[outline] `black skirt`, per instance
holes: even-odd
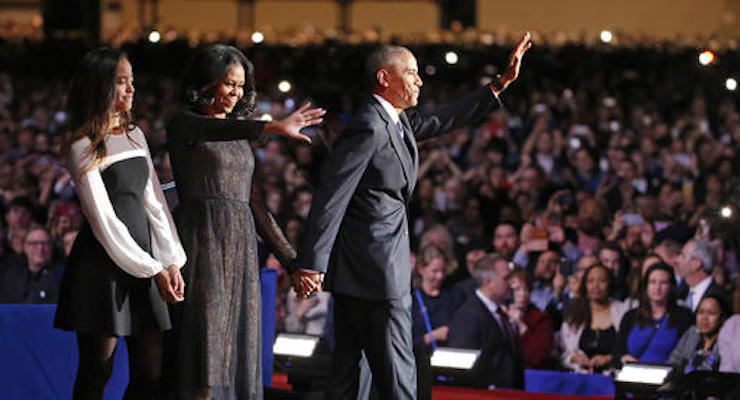
[[[168,330],[171,326],[167,305],[161,297],[153,278],[137,278],[127,273],[115,264],[95,237],[90,226],[86,222],[77,236],[68,260],[61,286],[54,327],[90,334],[103,334],[124,336]],[[151,254],[151,242],[148,220],[145,210],[143,198],[144,189],[149,177],[149,169],[145,157],[136,157],[116,162],[104,170],[101,175],[116,215],[127,228],[132,237],[143,250]]]

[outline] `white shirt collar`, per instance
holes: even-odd
[[[707,289],[711,285],[713,277],[709,276],[690,289],[690,290],[693,295],[692,302],[692,311],[696,311],[698,309],[699,303]]]
[[[484,304],[491,313],[493,315],[498,319],[498,315],[497,313],[498,309],[498,305],[486,296],[478,289],[476,289],[475,293],[478,297]]]
[[[390,117],[393,123],[397,124],[400,120],[399,114],[393,106],[392,104],[382,97],[374,93],[372,94],[375,98],[381,105],[386,112]]]

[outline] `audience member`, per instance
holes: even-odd
[[[692,239],[683,246],[679,259],[679,272],[681,276],[687,283],[689,287],[688,293],[684,301],[685,306],[695,312],[698,308],[699,304],[704,297],[711,295],[722,297],[727,302],[730,296],[725,289],[716,284],[711,275],[716,259],[716,250],[710,241],[699,239]]]
[[[610,298],[613,288],[611,273],[607,268],[599,264],[591,265],[585,272],[579,290],[579,295],[566,312],[560,332],[561,345],[563,349],[561,360],[564,366],[570,370],[577,372],[601,372],[610,368],[620,322],[626,310],[624,303]]]
[[[717,340],[721,328],[724,322],[730,315],[730,310],[724,298],[711,294],[703,297],[696,312],[696,324],[687,330],[681,338],[668,359],[668,363],[674,366],[683,373],[688,373],[695,370],[718,371],[720,367],[720,360],[722,356],[719,351]]]
[[[432,374],[430,362],[431,354],[438,344],[447,342],[449,325],[454,312],[454,302],[449,291],[442,288],[443,282],[448,261],[441,249],[432,244],[429,244],[419,250],[416,260],[416,271],[420,277],[420,282],[413,291],[412,314],[412,324],[413,346],[417,369],[417,398],[422,399],[431,399]]]
[[[522,268],[513,272],[511,279],[511,284],[513,295],[513,301],[506,310],[512,323],[516,328],[519,335],[525,368],[544,369],[553,368],[554,342],[554,331],[552,321],[548,313],[540,310],[530,302],[530,296],[533,280],[531,274]]]
[[[0,279],[0,303],[10,303],[43,304],[56,303],[59,293],[59,286],[51,264],[52,258],[52,245],[51,238],[46,229],[40,226],[33,226],[28,230],[23,239],[23,252],[25,257],[14,263],[4,267]]]
[[[735,342],[740,336],[740,315],[735,314],[725,321],[719,332],[718,341],[718,352],[721,356],[720,365],[720,371],[725,372],[740,373],[740,347]]]
[[[615,364],[628,362],[665,363],[685,330],[693,323],[691,311],[678,305],[675,292],[675,280],[672,267],[665,263],[659,262],[648,267],[642,281],[638,308],[628,311],[622,319],[618,333],[615,351]]]
[[[509,281],[511,274],[507,260],[494,253],[481,258],[474,266],[473,275],[478,285],[475,295],[469,298],[455,314],[450,325],[448,336],[449,347],[478,349],[482,352],[472,368],[470,385],[482,388],[490,387],[503,388],[523,388],[523,365],[521,347],[516,336],[516,327],[511,325],[504,307],[511,294]]]

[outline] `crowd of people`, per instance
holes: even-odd
[[[590,49],[579,46],[534,48],[519,81],[502,95],[503,109],[496,110],[481,126],[462,129],[420,146],[418,183],[409,208],[415,295],[412,313],[417,366],[437,344],[483,350],[471,386],[523,387],[523,368],[560,369],[588,373],[608,373],[628,361],[671,363],[683,370],[739,370],[737,354],[723,345],[722,331],[736,332],[738,320],[738,246],[740,114],[737,95],[724,89],[721,64],[710,70],[697,65],[692,50],[628,48]],[[56,303],[66,260],[83,218],[73,182],[59,154],[70,117],[64,111],[67,71],[57,71],[44,80],[35,75],[51,54],[34,52],[44,46],[6,44],[0,54],[20,56],[12,69],[0,71],[0,192],[4,218],[0,224],[3,241],[0,258],[0,303]],[[357,81],[368,47],[331,44],[294,48],[259,46],[245,51],[255,64],[258,93],[255,116],[286,116],[308,98],[330,111],[323,126],[304,131],[314,139],[312,145],[272,138],[253,143],[257,164],[255,176],[266,207],[281,226],[290,245],[298,249],[320,168],[355,101],[363,94]],[[186,46],[134,43],[126,47],[138,76],[133,118],[148,140],[154,166],[162,183],[173,181],[164,125],[173,113],[178,82],[174,72]],[[446,65],[440,56],[447,49],[434,44],[413,47],[424,82],[420,108],[429,109],[491,79],[503,48],[478,46],[460,51],[460,65]],[[260,265],[280,271],[276,321],[278,331],[324,335],[331,294],[300,300],[292,289],[286,269],[263,240],[260,244]],[[287,94],[275,90],[279,79],[291,79],[295,88]],[[730,64],[735,57],[729,52],[718,58]]]

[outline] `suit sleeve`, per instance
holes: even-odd
[[[500,101],[489,86],[484,86],[467,94],[455,101],[429,113],[418,112],[408,117],[417,142],[436,137],[457,128],[478,123],[484,119],[491,111],[501,107]]]
[[[327,271],[331,251],[344,215],[348,205],[377,147],[376,133],[368,127],[353,127],[345,130],[336,141],[334,149],[324,164],[319,185],[313,196],[312,203],[304,234],[303,246],[296,267],[314,270],[324,273]]]
[[[476,329],[478,322],[465,310],[460,309],[456,314],[449,326],[448,339],[447,343],[449,347],[458,348],[478,349],[481,345]]]

